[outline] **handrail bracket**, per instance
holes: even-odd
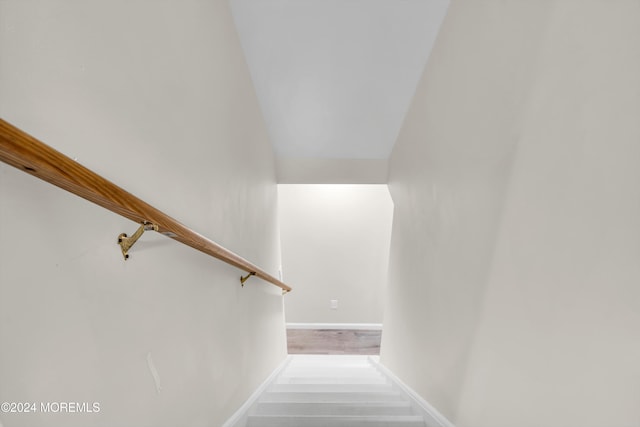
[[[125,262],[129,257],[128,252],[142,235],[146,231],[158,231],[158,226],[149,222],[144,221],[132,236],[128,237],[126,233],[121,233],[118,237],[118,244],[120,245]]]
[[[243,277],[242,275],[240,278],[241,286],[244,287],[244,283],[252,276],[256,275],[256,273],[254,272],[250,272],[245,276]]]

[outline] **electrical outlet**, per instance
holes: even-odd
[[[337,310],[338,308],[338,300],[330,300],[330,308],[334,310]]]

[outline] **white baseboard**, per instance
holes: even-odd
[[[334,330],[338,329],[345,330],[382,330],[382,324],[378,323],[287,323],[286,325],[287,329],[313,329],[317,330],[324,329]]]
[[[369,356],[369,359],[378,370],[389,378],[412,402],[415,406],[423,415],[428,426],[447,427],[455,427],[453,423],[451,422],[435,408],[402,381],[390,370],[380,363],[379,356]]]
[[[288,355],[285,359],[269,376],[250,396],[244,404],[221,426],[224,427],[243,427],[246,423],[247,416],[249,411],[254,404],[271,383],[290,362],[293,356]]]

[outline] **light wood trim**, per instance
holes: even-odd
[[[158,231],[184,244],[216,258],[275,285],[288,292],[291,288],[248,261],[190,229],[169,216],[61,153],[22,131],[4,120],[0,119],[0,160],[8,164],[92,202],[139,224],[149,222],[158,226]]]

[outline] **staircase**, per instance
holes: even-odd
[[[425,420],[409,398],[373,364],[369,356],[344,356],[296,355],[291,356],[287,365],[258,398],[248,412],[244,426],[249,427],[329,427],[336,426],[347,427],[356,426],[379,427],[385,426],[418,427],[427,427]]]

